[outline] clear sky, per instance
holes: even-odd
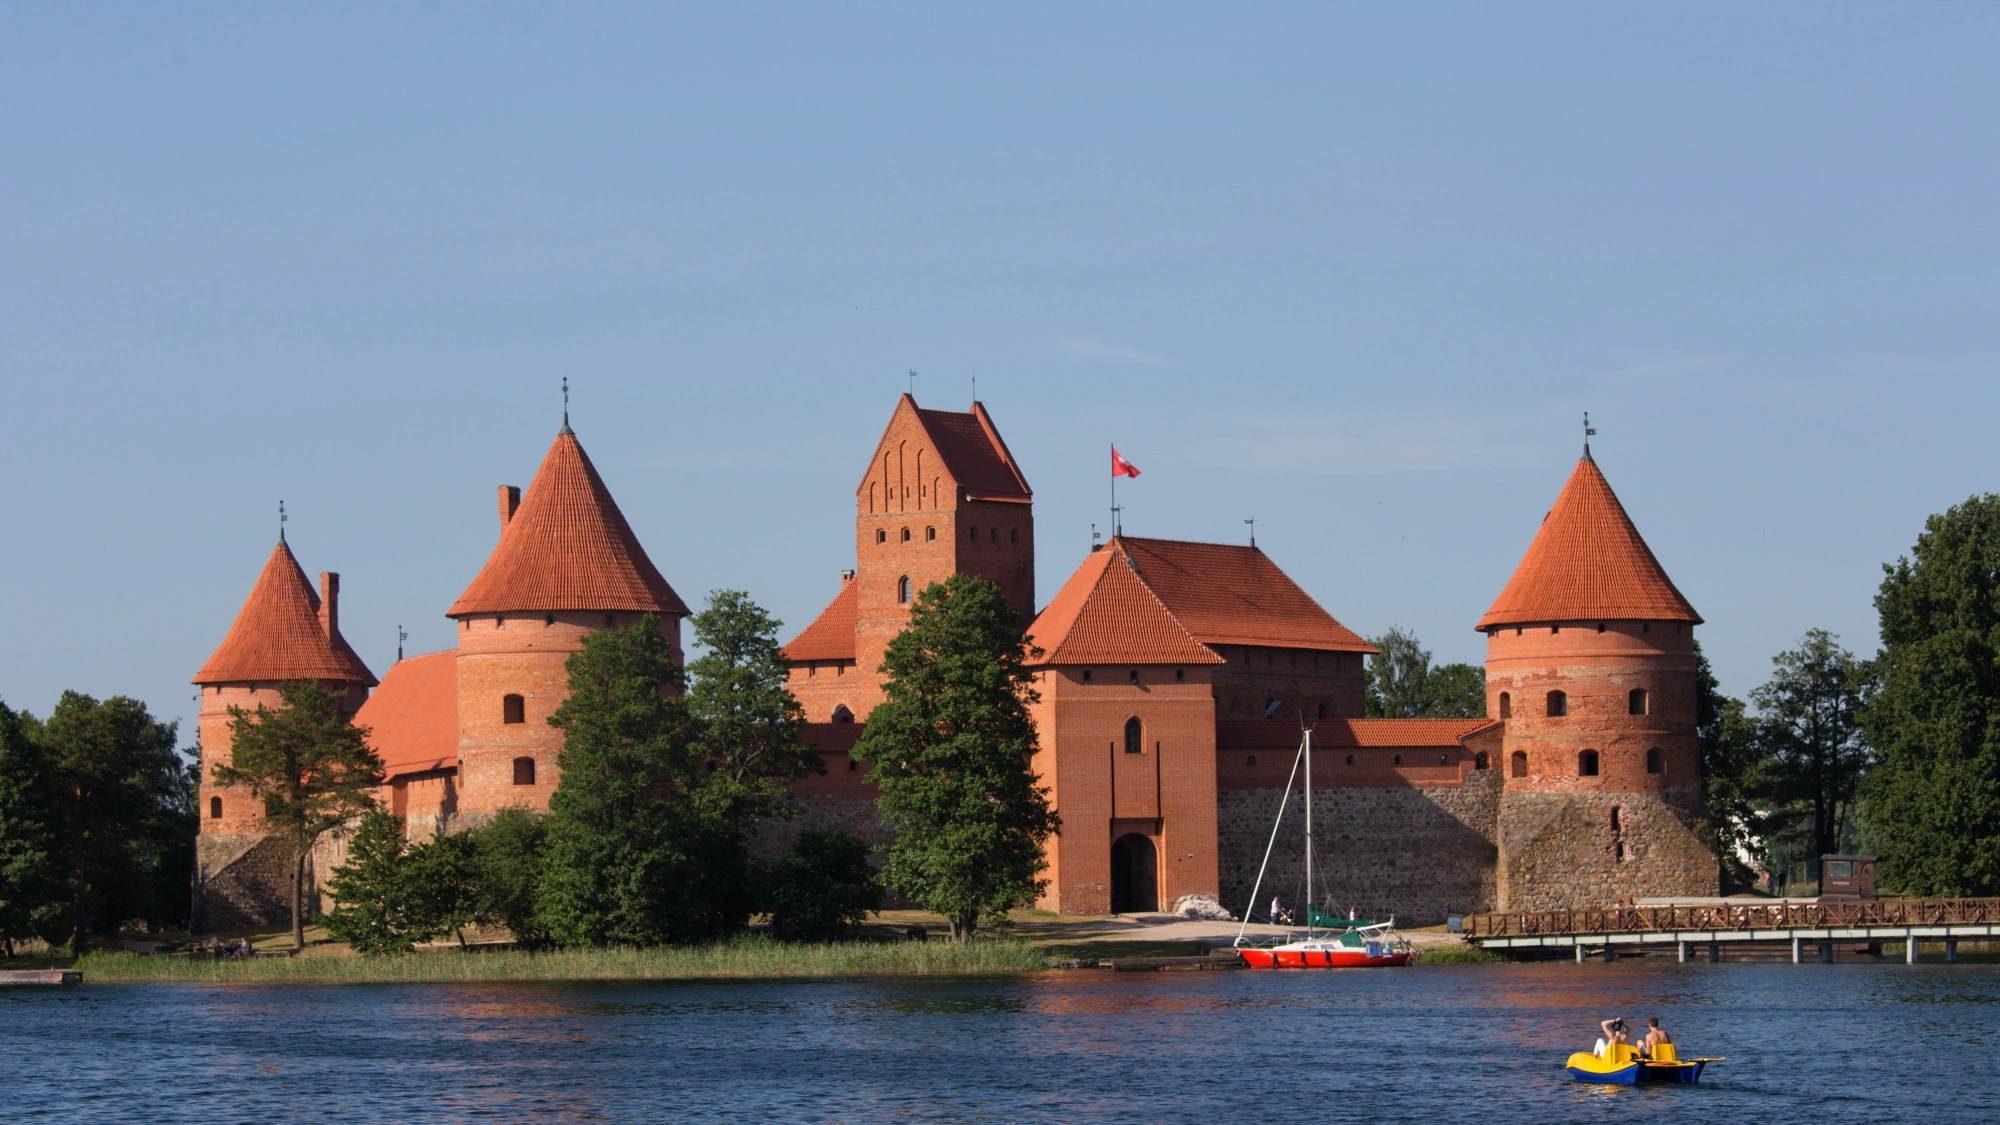
[[[526,484],[559,425],[559,379],[571,378],[576,429],[655,562],[688,601],[738,586],[801,629],[852,564],[852,491],[910,369],[923,405],[965,409],[974,377],[1037,493],[1039,599],[1051,597],[1106,519],[1108,441],[1145,471],[1120,489],[1131,533],[1240,542],[1254,516],[1260,544],[1340,620],[1363,633],[1412,627],[1441,660],[1480,660],[1475,622],[1502,586],[1576,458],[1588,409],[1599,462],[1664,565],[1709,623],[1699,632],[1730,692],[1762,682],[1771,656],[1817,625],[1872,653],[1880,564],[1907,551],[1927,515],[1996,486],[1994,428],[2000,405],[2000,5],[997,5],[634,5],[7,5],[0,27],[0,697],[44,714],[62,688],[143,697],[161,716],[193,719],[189,679],[223,635],[275,539],[278,500],[304,567],[342,572],[344,632],[380,675],[404,625],[414,654],[454,643],[445,611],[494,545],[496,484]]]

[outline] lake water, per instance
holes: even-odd
[[[0,989],[0,1121],[227,1125],[295,1121],[785,1121],[1434,1122],[1904,1122],[2000,1121],[2000,965],[1652,964],[1626,961],[1281,973],[1067,971],[1016,977],[786,983],[284,987],[121,985]],[[1660,1015],[1686,1055],[1727,1055],[1697,1087],[1603,1088],[1568,1083],[1560,1064],[1610,1015]]]

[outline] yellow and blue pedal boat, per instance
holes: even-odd
[[[1655,1047],[1650,1055],[1643,1055],[1633,1046],[1626,1044],[1608,1044],[1602,1056],[1589,1052],[1578,1052],[1570,1056],[1566,1067],[1573,1080],[1595,1084],[1630,1085],[1659,1082],[1692,1084],[1698,1082],[1706,1063],[1725,1061],[1720,1057],[1680,1060],[1673,1045],[1663,1044]]]

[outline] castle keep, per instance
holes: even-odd
[[[1291,774],[1303,724],[1314,728],[1313,811],[1320,830],[1317,900],[1425,923],[1455,912],[1593,905],[1642,896],[1715,894],[1719,867],[1705,835],[1695,735],[1693,627],[1701,621],[1658,564],[1586,450],[1513,575],[1477,627],[1487,635],[1488,719],[1364,719],[1363,662],[1373,650],[1255,547],[1116,536],[1087,555],[1046,605],[1036,607],[1033,493],[987,410],[930,411],[902,395],[855,488],[855,563],[822,613],[786,645],[791,688],[807,715],[806,737],[829,767],[793,787],[800,815],[761,826],[752,848],[775,858],[803,827],[837,828],[884,844],[866,767],[848,754],[882,693],[878,666],[918,590],[958,572],[989,578],[1030,621],[1040,749],[1032,763],[1064,823],[1050,844],[1044,907],[1068,914],[1149,911],[1201,893],[1243,910]],[[346,693],[388,769],[382,800],[420,836],[470,825],[511,804],[543,809],[557,782],[561,734],[545,721],[567,694],[563,663],[590,631],[654,613],[675,645],[687,608],[647,556],[567,423],[526,489],[499,489],[500,538],[488,562],[446,614],[458,623],[457,649],[399,660],[379,684],[338,634],[338,575],[323,574],[318,595],[282,540],[223,643],[201,672],[204,774],[228,753],[227,707],[273,700],[280,680],[310,677]],[[282,917],[285,875],[246,795],[204,783],[201,924],[214,928]],[[1275,850],[1266,884],[1293,901],[1304,889],[1297,847]],[[321,873],[340,858],[337,840],[314,857]],[[1296,793],[1285,816],[1303,817]]]

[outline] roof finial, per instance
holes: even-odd
[[[560,433],[566,435],[573,433],[570,426],[568,413],[569,395],[566,375],[562,379],[563,409],[563,421]]]
[[[908,381],[908,392],[913,399],[914,396],[914,381],[918,373],[914,368],[907,371]]]
[[[976,404],[978,401],[976,374],[971,376],[972,396],[972,401]]]
[[[403,642],[407,640],[408,635],[400,623],[397,627],[398,635],[398,641],[397,660],[400,662],[404,657],[404,653]]]
[[[280,530],[279,542],[283,545],[286,541],[284,524],[288,521],[283,500],[279,500]]]
[[[1592,460],[1589,443],[1589,438],[1597,432],[1590,424],[1587,410],[1584,414],[1584,439],[1583,460]]]
[[[1242,521],[1250,526],[1250,547],[1254,549],[1256,547],[1255,530],[1255,525],[1257,521],[1255,518],[1249,518]]]

